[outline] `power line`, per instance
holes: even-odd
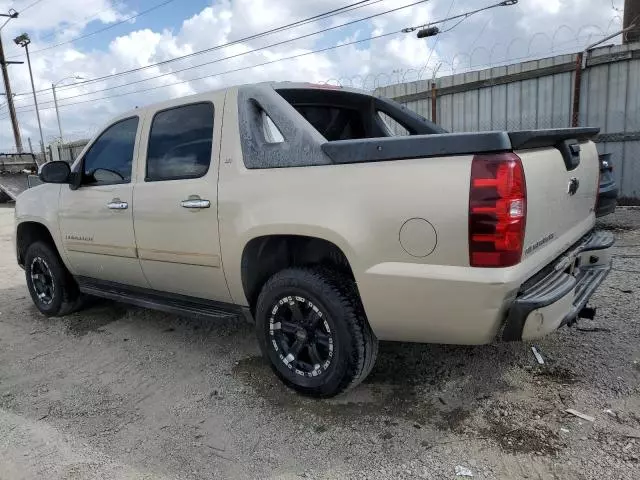
[[[385,37],[400,33],[401,32],[389,32],[389,33],[363,39],[323,49],[274,60],[255,65],[248,66],[182,81],[170,84],[162,85],[140,90],[93,99],[61,105],[58,107],[70,106],[134,94],[158,89],[199,80],[237,72],[292,59],[325,51],[335,49]],[[496,62],[473,65],[473,67],[483,67],[487,68],[501,66],[513,62],[530,60],[538,54],[528,54],[524,56],[508,58]],[[557,47],[580,41],[580,38],[591,38],[591,35],[584,35],[570,40],[558,43]],[[34,111],[33,104],[21,106],[22,110],[18,110],[18,113],[28,113]],[[547,53],[561,52],[564,48],[555,48]],[[0,119],[5,121],[8,117],[5,113]],[[56,107],[46,107],[39,110],[49,110]]]
[[[66,29],[67,28],[73,26],[84,26],[88,22],[93,20],[99,17],[103,13],[111,10],[111,8],[107,8],[96,13],[90,16],[84,18],[82,21],[67,25]],[[58,33],[63,32],[66,28],[61,28],[38,39],[41,40],[45,40],[53,37]],[[373,2],[369,4],[372,5],[385,0],[364,0],[356,3],[357,4]]]
[[[498,3],[490,5],[471,11],[466,12],[449,18],[446,20],[466,19],[475,14],[492,9],[503,6],[509,6],[516,5],[519,0],[505,0]],[[406,28],[401,31],[406,33],[410,33],[416,30],[425,28],[442,22],[444,21],[437,21],[424,24]]]
[[[39,42],[40,41],[46,40],[53,37],[57,34],[62,32],[66,29],[76,26],[83,27],[87,25],[90,22],[98,18],[102,14],[113,9],[110,7],[106,9],[101,10],[94,14],[84,18],[82,21],[66,25],[66,27],[58,29],[48,34],[38,38]]]
[[[158,89],[222,75],[242,71],[283,61],[332,50],[343,47],[361,43],[397,34],[401,32],[406,33],[411,30],[405,28],[399,31],[396,31],[342,44],[311,51],[287,57],[276,59],[258,64],[225,71],[217,73],[157,86],[147,88],[83,101],[64,104],[59,104],[59,107],[75,105],[85,103],[150,91]],[[367,17],[340,25],[328,28],[309,34],[256,49],[195,66],[145,79],[88,93],[62,98],[61,101],[67,99],[90,95],[101,91],[128,86],[133,84],[168,75],[209,64],[214,63],[286,43],[328,31],[382,15],[428,1],[429,0],[422,0],[415,3],[389,10],[385,12]],[[446,22],[454,18],[469,17],[468,13],[454,17],[441,19],[430,23],[432,25]],[[493,7],[487,7],[480,10],[485,10]],[[22,109],[21,113],[28,111]],[[48,107],[44,109],[49,109],[54,107]]]
[[[449,17],[454,6],[456,0],[452,0],[451,2],[446,16]],[[443,23],[444,25],[444,22]]]
[[[176,0],[165,0],[165,1],[136,14],[112,24],[99,29],[63,42],[62,42],[46,47],[32,51],[31,55],[56,48],[79,40],[84,39],[103,32],[114,28],[120,25],[128,22],[143,15],[147,14]],[[16,55],[8,58],[18,58],[23,55]]]
[[[255,65],[248,66],[191,79],[129,92],[76,102],[59,105],[59,108],[94,102],[138,93],[142,93],[163,88],[200,80],[251,69],[279,62],[293,59],[313,54],[340,48],[394,35],[402,32],[390,32],[388,33],[322,49],[270,61]],[[493,67],[503,65],[509,62],[513,62],[531,59],[536,54],[527,54],[529,55],[506,59],[492,63],[488,63],[475,65],[472,67]],[[34,111],[32,103],[31,105],[22,105],[23,110],[18,110],[17,113],[29,113]],[[580,41],[578,37],[568,41],[559,43],[558,46]],[[5,121],[8,117],[5,113],[0,119]],[[550,54],[564,49],[554,49],[549,52]],[[56,107],[46,107],[39,110],[50,110]],[[584,35],[582,38],[586,38],[591,36]]]
[[[160,74],[150,77],[125,83],[125,84],[108,87],[90,92],[65,97],[58,99],[61,101],[68,99],[80,97],[124,87],[135,84],[143,83],[144,82],[194,69],[228,60],[271,48],[309,37],[324,33],[332,30],[341,28],[373,18],[384,15],[428,1],[429,0],[421,0],[415,3],[393,9],[339,25],[327,28],[291,39],[289,39],[229,56],[176,70]],[[45,103],[52,103],[53,101],[42,102]]]
[[[492,18],[488,18],[486,23],[483,26],[478,35],[475,39],[471,44],[469,48],[470,51],[477,43],[480,39],[491,22]]]
[[[402,33],[397,31],[387,33],[358,40],[295,55],[287,57],[280,58],[254,65],[247,66],[190,79],[128,92],[92,99],[58,105],[59,108],[102,100],[140,93],[168,87],[223,75],[251,69],[272,64],[283,61],[290,60],[314,54],[332,50],[370,41]],[[25,113],[35,111],[31,108],[30,109],[20,110],[19,113]],[[42,110],[52,109],[56,107],[47,107],[39,109]],[[33,105],[25,105],[24,107],[33,107]]]
[[[466,18],[462,18],[455,24],[451,27],[445,30],[440,31],[439,33],[446,33],[451,31],[461,24],[463,22],[467,19]]]
[[[509,6],[516,5],[519,0],[505,0],[498,3],[490,5],[452,17],[448,18],[448,20],[460,19],[455,25],[454,25],[446,30],[440,31],[437,33],[446,33],[451,31],[461,24],[464,21],[475,14],[495,8],[503,6]],[[431,26],[438,23],[444,23],[439,21],[437,22],[432,22],[425,24],[404,29],[403,32],[408,33]],[[437,38],[433,48],[431,51],[426,64],[420,71],[426,70],[440,38]],[[450,12],[455,0],[452,0],[449,11]]]
[[[159,74],[154,76],[125,83],[121,85],[117,85],[93,91],[65,97],[58,99],[61,101],[67,99],[76,98],[102,92],[137,84],[186,71],[217,63],[268,49],[309,37],[313,36],[344,27],[403,9],[421,3],[423,3],[430,0],[420,0],[411,4],[393,9],[366,17],[310,33],[290,39],[285,40],[236,54],[210,61]],[[81,82],[68,86],[67,88],[77,87],[85,82]],[[42,102],[44,104],[53,102],[53,100]],[[44,91],[49,91],[49,88]]]
[[[24,13],[24,12],[42,2],[44,0],[36,0],[27,6],[21,9],[20,12],[20,13]]]
[[[424,69],[426,69],[438,44],[441,37],[437,36],[436,35],[436,39],[430,53],[426,63]],[[449,16],[452,10],[456,0],[452,0],[447,13],[447,17]]]
[[[166,60],[128,70],[90,79],[67,86],[62,86],[59,90],[74,88],[83,85],[97,82],[102,80],[140,71],[150,68],[170,63],[224,48],[233,45],[265,36],[274,33],[291,29],[321,19],[325,19],[338,13],[343,13],[374,4],[379,3],[384,0],[362,0],[330,11],[315,15],[311,17],[278,27],[249,36],[238,39],[219,45]],[[48,88],[35,91],[38,93],[43,92],[49,92],[52,90]],[[282,43],[294,41],[305,37],[298,37]],[[29,92],[22,92],[17,95],[24,95]],[[357,21],[362,21],[373,17],[368,17]],[[330,29],[341,28],[340,26],[330,28]]]

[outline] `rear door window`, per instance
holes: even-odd
[[[146,181],[160,181],[180,179],[198,178],[204,176],[210,167],[212,150],[214,111],[213,103],[204,102],[177,107],[159,112],[153,117],[149,138],[147,157]]]

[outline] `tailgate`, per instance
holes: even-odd
[[[525,174],[527,195],[527,210],[523,260],[536,254],[538,265],[545,265],[553,260],[592,229],[595,222],[594,212],[598,193],[599,171],[599,159],[596,145],[589,139],[597,134],[598,129],[574,129],[570,130],[553,130],[541,132],[531,132],[531,139],[524,138],[523,132],[510,133],[516,154],[521,158]]]

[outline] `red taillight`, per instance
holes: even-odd
[[[471,267],[507,267],[515,265],[521,261],[525,233],[526,211],[526,184],[521,160],[515,153],[499,153],[501,154],[478,155],[472,160],[469,206],[469,253]]]

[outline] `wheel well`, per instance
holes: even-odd
[[[24,266],[24,260],[28,247],[33,243],[37,241],[43,241],[50,244],[55,248],[55,243],[48,229],[42,224],[35,222],[25,222],[18,225],[17,232],[16,243],[18,260],[19,266]]]
[[[354,275],[346,256],[338,246],[326,240],[312,237],[292,235],[274,235],[254,238],[244,247],[241,266],[243,289],[252,311],[254,312],[256,302],[262,286],[272,276],[283,269],[296,266],[325,265],[349,275],[353,279]]]

